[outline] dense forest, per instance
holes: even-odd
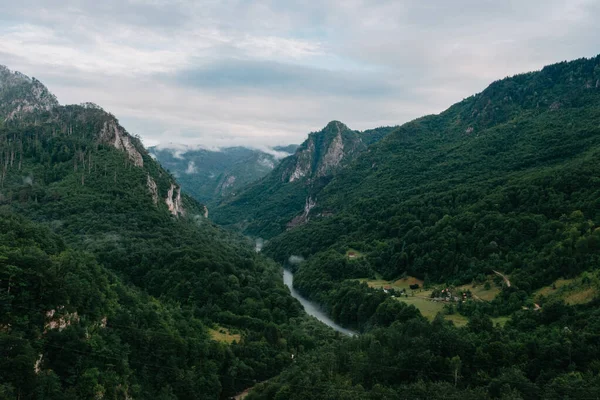
[[[225,398],[278,373],[291,362],[291,355],[310,349],[334,336],[304,317],[299,306],[282,284],[279,265],[255,253],[246,239],[219,229],[203,216],[204,207],[185,195],[179,195],[175,179],[148,155],[138,139],[127,134],[114,117],[95,105],[46,107],[42,105],[29,111],[13,110],[0,127],[0,369],[0,398],[124,398],[196,399]],[[3,101],[13,104],[14,92],[26,92],[40,84],[20,75],[12,75],[0,94]],[[234,340],[218,340],[223,335]]]
[[[595,85],[600,76],[599,58],[550,65],[541,71],[517,76],[493,83],[484,91],[453,106],[442,114],[419,119],[402,126],[371,147],[349,167],[340,171],[322,191],[310,223],[275,236],[264,251],[283,263],[291,254],[306,257],[331,250],[343,255],[349,247],[365,254],[368,267],[388,279],[407,273],[433,282],[462,283],[494,270],[509,272],[517,286],[528,292],[561,277],[572,277],[596,264],[598,255],[599,193],[597,160],[600,153],[600,88]],[[329,211],[328,217],[318,217],[325,210]],[[350,267],[347,278],[355,274]]]
[[[305,224],[273,234],[263,252],[295,271],[294,285],[299,292],[322,305],[337,323],[362,331],[361,338],[328,349],[329,358],[317,353],[303,365],[300,360],[274,383],[256,389],[253,398],[528,398],[594,398],[598,392],[597,301],[600,286],[596,272],[600,254],[600,188],[598,184],[600,147],[600,57],[550,65],[542,70],[499,80],[478,94],[461,101],[439,115],[426,116],[399,127],[369,147],[322,186]],[[440,297],[442,288],[489,286],[499,294],[487,301],[472,299],[448,303],[430,323],[410,304],[409,292],[392,291],[392,283],[409,276],[422,284],[418,290]],[[581,291],[579,299],[560,297],[562,281]],[[281,201],[263,196],[263,207],[276,214]],[[247,225],[271,224],[276,219],[258,217]],[[265,193],[271,190],[266,177],[254,191]],[[444,319],[444,315],[466,323],[462,328]],[[573,357],[575,340],[581,346],[577,362]],[[388,285],[386,290],[367,283],[380,281]],[[499,276],[511,276],[507,284]],[[405,294],[407,302],[397,300]]]

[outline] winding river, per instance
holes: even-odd
[[[357,334],[356,332],[342,327],[336,323],[323,312],[318,305],[300,295],[293,287],[293,273],[285,268],[283,271],[283,279],[284,283],[290,290],[292,297],[296,298],[301,303],[305,310],[309,315],[313,316],[323,323],[341,333],[349,336],[353,336]]]

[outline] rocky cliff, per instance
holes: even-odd
[[[224,224],[237,224],[248,234],[260,236],[267,238],[284,230],[294,228],[307,222],[319,206],[318,194],[338,172],[342,170],[368,148],[363,141],[363,133],[352,130],[339,121],[332,121],[320,131],[310,133],[307,138],[290,157],[285,158],[273,171],[261,180],[249,186],[239,194],[225,199],[212,213],[214,221]],[[370,133],[368,141],[376,141]]]
[[[89,176],[93,168],[98,169],[98,151],[103,146],[114,148],[125,156],[124,167],[139,168],[146,176],[146,193],[155,205],[159,205],[159,198],[163,199],[161,207],[176,217],[185,215],[184,199],[179,185],[169,173],[150,157],[138,137],[130,135],[119,123],[116,117],[93,103],[61,106],[54,95],[39,81],[18,72],[14,72],[0,65],[0,123],[8,127],[29,126],[52,127],[53,135],[64,135],[68,137],[80,136],[80,143],[68,150],[77,154],[73,164],[74,171],[84,171],[80,179],[82,187],[86,181],[86,169]],[[7,151],[0,155],[0,182],[3,182],[8,170],[13,167],[20,168],[23,155],[23,144],[13,143]],[[118,173],[114,171],[114,182],[118,180]],[[204,208],[200,207],[200,212],[204,214]]]
[[[334,174],[336,170],[343,166],[366,148],[360,137],[359,133],[351,130],[345,125],[338,121],[331,121],[322,131],[309,134],[308,138],[299,148],[281,172],[281,181],[286,182],[291,182],[314,179]]]

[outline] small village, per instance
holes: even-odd
[[[448,287],[443,289],[434,289],[431,293],[429,299],[434,302],[443,302],[447,303],[454,302],[464,302],[473,298],[473,296],[470,290],[462,290]],[[401,297],[408,298],[409,296],[415,296],[415,293],[419,293],[422,292],[422,287],[417,283],[410,284],[408,290],[404,288],[398,290],[393,288],[391,285],[386,285],[380,288],[385,294],[391,294],[391,298]]]

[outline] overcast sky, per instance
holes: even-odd
[[[0,0],[0,63],[42,80],[63,104],[93,101],[114,114],[131,133],[140,135],[147,145],[170,142],[210,146],[299,144],[310,131],[320,130],[329,120],[339,119],[355,130],[400,124],[425,114],[441,112],[455,102],[484,89],[491,81],[563,60],[594,56],[600,52],[600,0],[389,0],[291,0],[287,1],[247,0],[19,0]]]

